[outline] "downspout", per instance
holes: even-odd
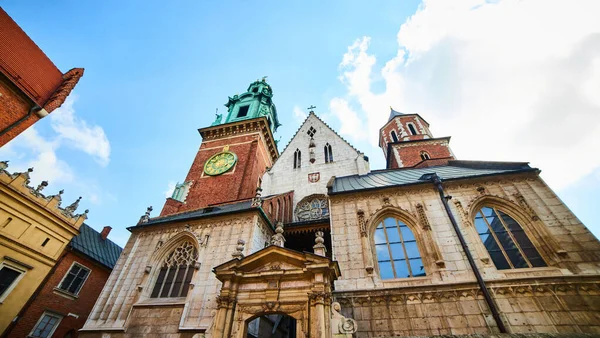
[[[425,174],[418,180],[427,181],[431,181],[437,189],[441,200],[448,216],[457,235],[462,248],[474,273],[482,293],[495,321],[500,333],[506,333],[508,332],[501,318],[497,308],[488,290],[479,270],[476,265],[466,242],[460,230],[447,201],[448,198],[445,195],[440,177],[435,173],[430,174]]]
[[[34,104],[26,115],[21,118],[7,127],[1,131],[0,132],[0,136],[2,136],[7,133],[26,120],[30,117],[31,117],[34,112],[38,112],[42,110],[42,109],[39,105],[35,104]]]

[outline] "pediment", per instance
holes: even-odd
[[[270,246],[241,259],[234,259],[218,266],[213,269],[217,277],[234,273],[237,275],[242,274],[246,274],[288,271],[301,271],[305,269],[309,266],[322,265],[329,267],[333,265],[338,266],[328,258],[305,252],[300,252],[290,249],[274,246]]]

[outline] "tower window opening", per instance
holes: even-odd
[[[325,164],[326,163],[328,163],[333,162],[333,158],[332,149],[331,145],[328,142],[324,147]]]
[[[393,129],[391,132],[391,137],[393,141],[394,142],[398,142],[398,138],[395,131]]]
[[[301,168],[301,151],[298,149],[297,148],[294,154],[294,169],[299,168]]]
[[[254,87],[252,90],[253,93],[257,93],[258,91],[258,87]]]
[[[430,155],[427,152],[423,151],[422,151],[420,155],[421,159],[424,160],[428,160],[430,159]]]
[[[247,116],[249,108],[249,106],[243,106],[239,108],[237,116],[239,119],[239,117],[243,117]]]
[[[412,123],[408,123],[407,125],[411,133],[411,135],[416,135],[418,134],[413,124]]]

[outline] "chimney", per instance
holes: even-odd
[[[104,240],[106,240],[112,228],[109,226],[105,226],[100,234],[101,238]]]

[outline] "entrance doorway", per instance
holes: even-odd
[[[296,320],[293,318],[284,314],[267,314],[255,318],[247,323],[246,338],[296,338]]]

